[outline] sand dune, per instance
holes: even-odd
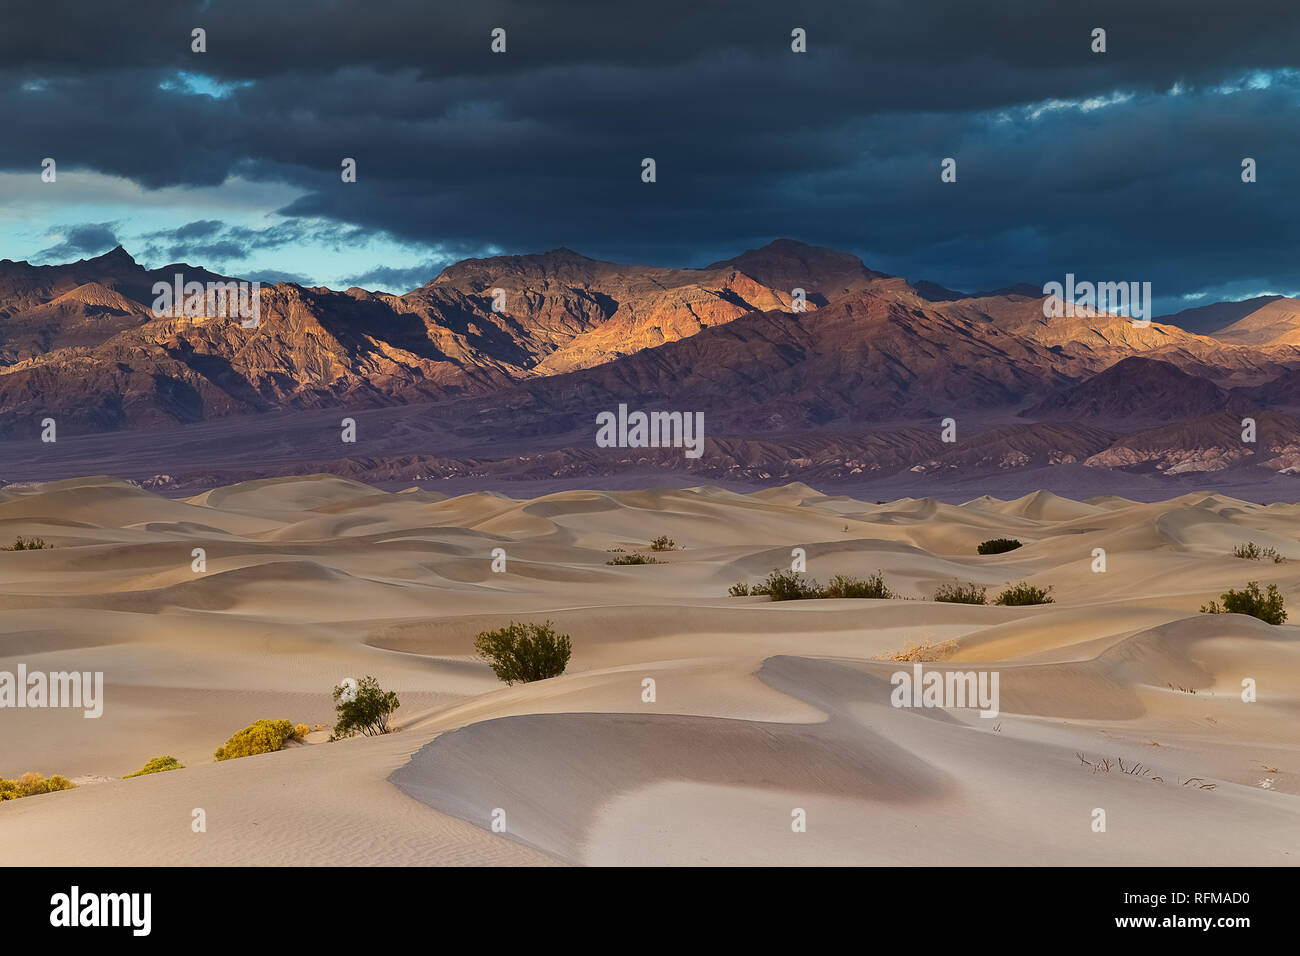
[[[941,864],[1297,864],[1300,851],[1300,629],[1197,608],[1249,580],[1277,584],[1289,603],[1300,601],[1300,505],[1258,505],[1207,492],[1149,505],[1111,496],[1078,502],[1041,491],[1008,501],[987,496],[957,506],[923,498],[872,504],[794,484],[746,495],[715,488],[564,492],[524,501],[497,494],[389,493],[330,475],[248,482],[173,501],[106,476],[0,489],[0,537],[42,536],[54,549],[0,553],[0,669],[103,671],[104,716],[54,709],[0,709],[0,776],[56,772],[82,781],[80,789],[0,804],[0,841],[6,864]],[[281,753],[217,763],[211,751],[257,717],[331,724],[331,688],[343,677],[373,674],[402,697],[393,736],[327,743],[323,731]],[[474,635],[514,620],[549,620],[573,638],[574,656],[562,678],[505,688],[473,651]],[[789,566],[793,547],[805,549],[809,577],[882,572],[897,599],[781,602],[727,596],[728,586]],[[998,673],[998,717],[968,707],[893,707],[891,675],[914,667],[888,658],[927,645],[925,671]],[[934,588],[958,580],[997,591],[1021,579],[1052,589],[1053,605],[1010,607],[934,603]],[[610,566],[613,554],[643,551],[661,533],[678,544],[647,566]],[[130,780],[119,779],[161,753],[177,756],[187,769]],[[1025,546],[1000,555],[976,555],[981,539],[1017,536]],[[1250,540],[1290,561],[1235,559],[1231,549]],[[208,812],[207,833],[190,830],[194,807]],[[1256,681],[1258,700],[1241,700],[1245,679]],[[491,570],[495,548],[506,552],[505,573]],[[1095,809],[1106,810],[1106,832],[1091,829]],[[806,833],[791,830],[795,810],[806,812]],[[654,678],[656,699],[643,700],[644,679]],[[491,830],[496,810],[508,821],[504,834]]]

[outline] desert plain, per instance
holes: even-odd
[[[1141,865],[1295,865],[1300,862],[1300,627],[1198,610],[1230,587],[1277,584],[1300,624],[1300,504],[1258,504],[1204,491],[1150,503],[1110,496],[1078,501],[1046,493],[952,504],[916,497],[874,504],[796,484],[747,494],[714,488],[563,492],[518,499],[495,493],[388,492],[328,474],[252,481],[171,499],[116,478],[96,477],[0,488],[0,540],[37,535],[52,549],[0,552],[0,670],[104,672],[103,716],[67,709],[0,709],[0,776],[64,774],[78,788],[0,803],[0,862],[9,865]],[[215,762],[214,748],[259,717],[331,726],[335,684],[369,674],[401,697],[391,735],[329,742],[326,730],[276,753]],[[563,677],[505,687],[473,650],[475,634],[513,621],[549,621],[572,638],[573,656]],[[997,672],[1001,694],[996,719],[964,707],[893,707],[891,676],[919,661],[928,669]],[[782,601],[728,595],[728,587],[790,566],[793,548],[805,549],[809,578],[881,573],[898,598]],[[1055,603],[1017,608],[932,601],[937,586],[973,582],[994,594],[1019,580],[1050,588]],[[677,543],[648,565],[608,565],[616,553],[643,552],[658,534]],[[178,757],[185,769],[122,780],[162,754]],[[977,543],[1004,536],[1024,542],[1017,551],[979,556]],[[1232,549],[1250,541],[1287,561],[1237,559]],[[505,571],[492,571],[494,548],[504,551]]]

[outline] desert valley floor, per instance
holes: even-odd
[[[918,498],[875,504],[792,485],[747,495],[716,489],[564,492],[524,501],[493,494],[389,493],[333,476],[258,480],[171,500],[109,477],[0,488],[0,539],[39,535],[54,549],[0,553],[0,670],[104,671],[104,716],[89,720],[78,710],[0,710],[0,776],[63,773],[79,788],[0,804],[0,853],[5,864],[1174,864],[1295,865],[1300,862],[1300,628],[1197,609],[1249,580],[1278,584],[1300,623],[1300,504],[1260,505],[1204,492],[1150,504],[1109,497],[1079,502],[1044,493],[951,505]],[[215,763],[212,750],[258,717],[332,725],[334,684],[370,673],[401,696],[393,735],[329,743],[323,731],[282,752]],[[475,634],[511,621],[551,621],[574,642],[566,675],[506,688],[473,653]],[[920,647],[927,667],[999,671],[1001,716],[985,720],[974,710],[893,708],[889,676],[913,665],[892,659]],[[809,577],[881,572],[902,600],[789,600],[728,596],[728,587],[789,566],[792,547],[806,548]],[[1054,604],[1030,607],[971,606],[930,601],[936,587],[957,580],[999,588],[1021,580],[1053,588]],[[679,545],[649,566],[608,566],[613,549],[642,550],[661,533]],[[1244,541],[1274,548],[1290,562],[1246,561],[1230,553]],[[161,754],[175,755],[187,769],[121,780]],[[977,556],[978,541],[1015,536],[1026,546],[1003,555]],[[207,832],[191,832],[193,809],[206,811]],[[192,549],[206,549],[206,571],[192,571]],[[806,811],[807,832],[792,832],[793,809]],[[1256,681],[1258,700],[1242,702],[1244,679]],[[505,810],[507,833],[490,830],[496,809]],[[494,548],[505,550],[506,571],[491,571]],[[655,679],[656,701],[643,702],[643,679]],[[1106,550],[1106,572],[1092,571],[1096,548]],[[1105,809],[1106,832],[1093,831],[1096,808]]]

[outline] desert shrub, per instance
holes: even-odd
[[[142,769],[136,772],[127,775],[122,779],[128,779],[144,775],[185,768],[174,756],[163,756],[150,759]]]
[[[17,799],[52,792],[76,788],[76,785],[63,776],[57,774],[47,778],[38,773],[30,772],[23,774],[15,780],[0,779],[0,801]]]
[[[997,539],[990,539],[980,543],[977,547],[978,555],[991,555],[1005,553],[1022,547],[1022,543],[1015,539],[999,538]]]
[[[326,729],[325,725],[317,723],[315,726],[314,730],[318,732]]]
[[[39,792],[53,792],[76,788],[77,785],[73,783],[62,775],[55,774],[43,782],[43,787]]]
[[[1050,596],[1051,586],[1045,589],[1023,582],[1008,587],[1000,593],[994,602],[996,605],[1013,606],[1037,605],[1054,603],[1054,599]]]
[[[606,564],[615,566],[656,564],[660,563],[656,558],[636,553],[620,554],[612,559],[607,561]]]
[[[356,695],[350,700],[345,699],[347,690],[341,685],[334,688],[333,695],[337,718],[330,740],[335,741],[356,735],[375,736],[390,733],[389,718],[400,705],[397,693],[382,690],[375,677],[368,675],[357,682]]]
[[[806,579],[798,572],[778,570],[772,570],[765,582],[751,587],[750,594],[767,594],[774,601],[809,599],[821,597],[823,592],[816,580]]]
[[[1202,613],[1237,613],[1249,615],[1274,625],[1279,625],[1285,622],[1287,614],[1284,608],[1284,601],[1276,584],[1268,584],[1266,594],[1262,592],[1257,582],[1248,582],[1247,587],[1240,591],[1230,589],[1221,595],[1222,606],[1216,602],[1211,602],[1200,609]]]
[[[880,571],[864,580],[845,575],[833,575],[821,596],[828,598],[846,598],[889,599],[895,596],[885,584]]]
[[[48,549],[54,547],[46,543],[43,539],[35,537],[31,538],[26,538],[19,536],[15,539],[15,544],[11,547],[0,547],[0,550],[11,551],[35,550]]]
[[[898,662],[938,662],[946,659],[958,648],[957,640],[949,640],[936,644],[926,641],[914,645],[902,651],[884,655],[882,659]]]
[[[300,742],[302,742],[308,734],[312,732],[311,726],[306,724],[296,724],[294,732],[294,739]]]
[[[742,582],[731,586],[728,591],[729,596],[752,596],[767,595],[774,601],[834,598],[890,599],[897,596],[886,586],[881,571],[862,579],[847,575],[834,575],[824,589],[816,580],[806,578],[799,572],[774,569],[765,581],[751,585]]]
[[[505,627],[492,631],[480,632],[475,641],[475,647],[480,657],[488,661],[497,677],[509,685],[553,678],[563,674],[571,654],[570,636],[556,633],[550,621],[544,624],[512,622]]]
[[[1233,549],[1233,555],[1238,558],[1253,560],[1271,559],[1276,564],[1285,563],[1286,559],[1274,547],[1261,548],[1253,542],[1248,542]]]
[[[666,535],[660,535],[651,541],[650,546],[651,550],[656,551],[670,551],[675,550],[676,546],[675,542]]]
[[[219,761],[278,751],[290,740],[294,738],[294,725],[288,720],[261,719],[232,735],[226,743],[215,751],[214,758]]]
[[[935,602],[957,603],[976,605],[985,605],[987,589],[972,582],[965,585],[955,582],[949,585],[940,585],[936,590],[934,597]]]

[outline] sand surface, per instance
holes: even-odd
[[[332,476],[255,481],[170,500],[109,477],[0,489],[0,542],[37,534],[54,549],[0,553],[0,671],[103,671],[103,717],[56,709],[0,709],[0,776],[57,772],[80,782],[79,789],[0,804],[0,862],[7,864],[1172,864],[1295,865],[1300,862],[1300,628],[1197,610],[1230,586],[1277,583],[1300,624],[1300,504],[1258,505],[1207,492],[1149,504],[1111,496],[1078,502],[1047,493],[953,504],[918,498],[875,504],[795,485],[744,495],[718,489],[567,491],[523,501],[496,494],[388,493]],[[280,753],[215,763],[212,750],[258,717],[331,725],[333,685],[369,673],[402,698],[392,736],[327,743],[322,731]],[[511,621],[551,621],[574,642],[566,675],[507,688],[472,651],[475,634]],[[913,667],[887,658],[922,645],[942,646],[928,669],[997,672],[1000,716],[990,719],[969,708],[894,708],[890,675]],[[881,572],[900,599],[779,602],[727,595],[728,586],[789,566],[793,547],[806,549],[809,577]],[[929,601],[937,585],[958,581],[1000,588],[1019,580],[1052,587],[1056,603],[1037,607],[968,606]],[[612,549],[642,550],[661,533],[681,546],[651,566],[608,566]],[[186,770],[120,780],[162,753],[179,757]],[[1276,549],[1288,562],[1238,560],[1230,549],[1249,540]],[[1018,537],[1023,549],[978,557],[975,545],[990,537]],[[493,549],[507,553],[506,572],[491,572]],[[1258,700],[1242,701],[1242,680],[1256,681]],[[192,832],[194,809],[205,811],[207,832]],[[192,570],[193,548],[205,549],[206,570]],[[1092,571],[1096,548],[1106,550],[1106,572]],[[656,700],[643,701],[644,679],[654,679]],[[1106,832],[1093,831],[1096,809],[1105,810]]]

